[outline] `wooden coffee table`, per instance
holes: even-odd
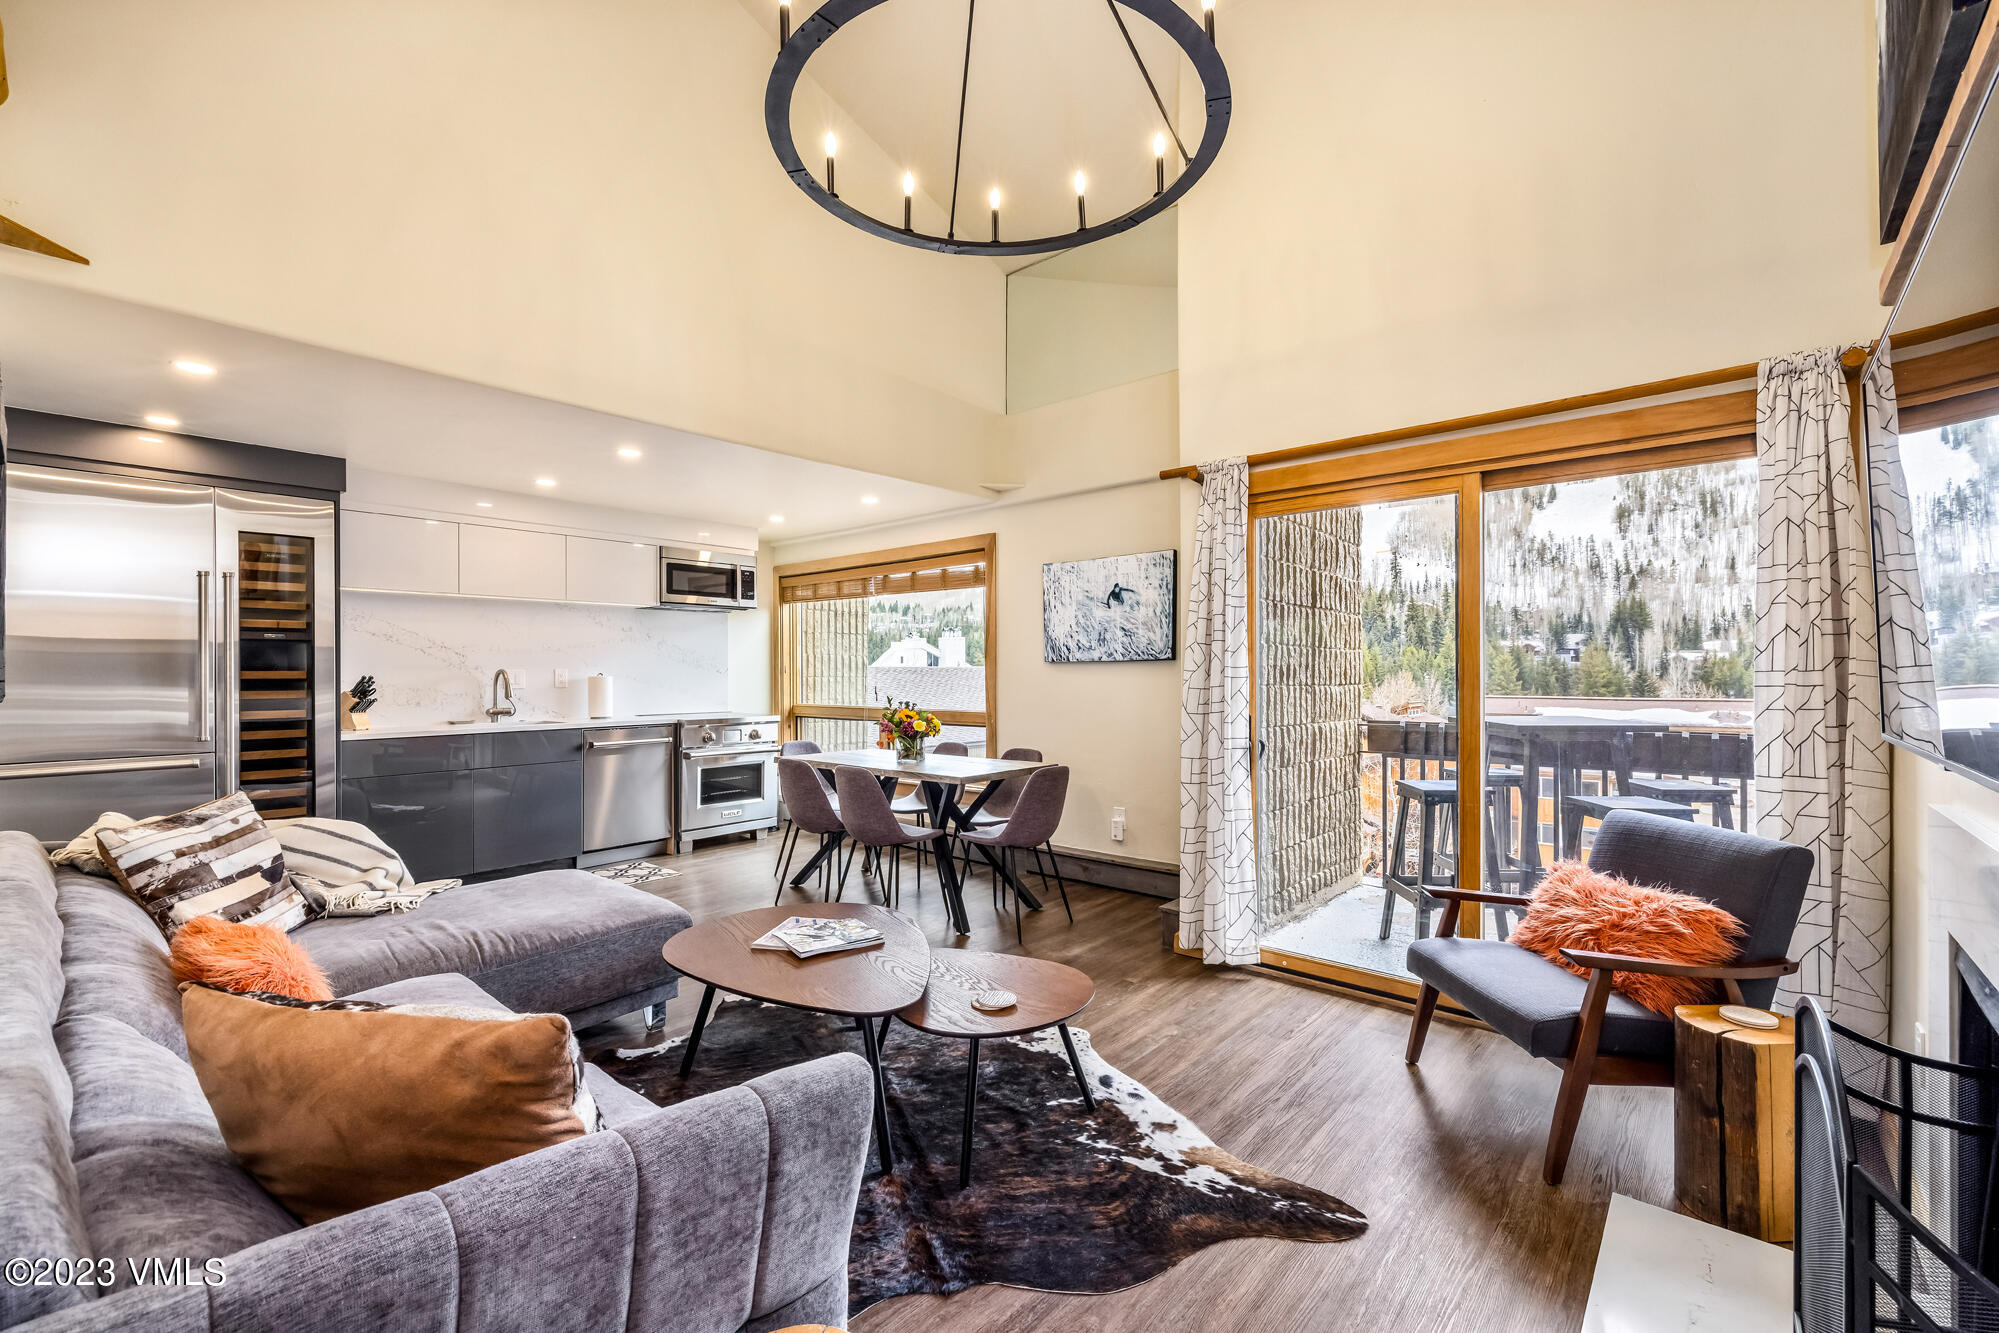
[[[1081,971],[1064,965],[1027,956],[952,950],[931,955],[927,988],[921,997],[899,1009],[894,1016],[909,1026],[931,1034],[969,1040],[969,1049],[960,1172],[960,1188],[970,1185],[972,1142],[978,1094],[979,1049],[981,1040],[1027,1034],[1053,1026],[1059,1030],[1087,1111],[1094,1111],[1094,1100],[1066,1022],[1088,1006],[1095,992],[1092,980]],[[982,1012],[971,1005],[972,996],[991,988],[1014,992],[1018,1003],[999,1013]]]
[[[894,1170],[886,1113],[886,1092],[876,1030],[870,1019],[895,1014],[923,996],[930,977],[930,948],[915,924],[876,905],[815,902],[803,913],[786,907],[759,908],[702,922],[668,939],[662,950],[666,963],[706,986],[680,1067],[684,1079],[691,1071],[717,990],[803,1010],[857,1018],[875,1084],[875,1133],[883,1172]],[[786,950],[754,950],[750,944],[792,915],[858,918],[882,931],[883,943],[802,960]]]

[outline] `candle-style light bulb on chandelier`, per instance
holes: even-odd
[[[941,237],[913,228],[914,173],[902,172],[903,213],[900,227],[863,212],[838,196],[835,179],[836,137],[826,131],[824,180],[815,177],[800,157],[790,124],[792,98],[809,61],[829,39],[861,15],[896,0],[827,0],[793,31],[788,0],[779,0],[780,50],[765,92],[766,129],[781,166],[797,186],[822,207],[855,227],[903,244],[954,254],[1025,255],[1071,248],[1129,230],[1176,203],[1211,166],[1226,135],[1232,110],[1231,84],[1215,43],[1215,0],[1202,0],[1203,20],[1198,24],[1176,0],[1105,0],[1110,22],[1128,52],[1165,128],[1151,136],[1155,189],[1133,209],[1092,226],[1088,219],[1085,171],[1076,170],[1072,179],[1078,213],[1076,230],[1041,237],[1001,239],[1000,187],[989,190],[991,240],[975,240],[958,234],[957,221],[966,100],[972,65],[977,0],[968,0],[957,118],[957,144],[945,232]],[[1205,120],[1200,140],[1191,154],[1183,143],[1127,26],[1121,8],[1145,18],[1165,33],[1190,60],[1201,83]],[[1183,165],[1169,186],[1166,158],[1170,147],[1176,149]],[[938,0],[900,0],[905,4],[934,4]]]

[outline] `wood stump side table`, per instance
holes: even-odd
[[[1774,1243],[1791,1243],[1793,1227],[1794,1019],[1780,1014],[1778,1028],[1763,1030],[1744,1027],[1720,1017],[1720,1006],[1682,1006],[1675,1010],[1674,1153],[1676,1202],[1682,1211],[1698,1219]]]

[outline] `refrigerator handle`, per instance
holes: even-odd
[[[226,703],[227,720],[224,730],[227,740],[226,746],[217,755],[216,771],[220,782],[220,795],[227,796],[240,787],[240,758],[238,751],[236,705],[239,686],[237,604],[234,589],[236,573],[226,569],[222,574],[223,634],[222,669],[226,678],[222,695]]]
[[[213,639],[210,624],[210,588],[211,570],[197,570],[197,632],[199,640],[199,682],[200,742],[211,742],[213,734],[213,695],[215,667]]]

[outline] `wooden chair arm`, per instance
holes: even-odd
[[[1513,907],[1524,911],[1530,902],[1528,895],[1506,894],[1424,885],[1422,891],[1427,895],[1444,901],[1445,905],[1437,930],[1437,938],[1455,938],[1463,906],[1467,904],[1488,904]]]
[[[1498,893],[1441,887],[1425,884],[1422,891],[1428,896],[1457,903],[1479,903],[1518,907],[1524,910],[1532,899],[1527,895]]]
[[[1749,980],[1774,978],[1792,974],[1799,970],[1802,961],[1779,958],[1727,965],[1702,965],[1677,963],[1666,960],[1565,948],[1560,951],[1571,963],[1591,969],[1707,979]]]

